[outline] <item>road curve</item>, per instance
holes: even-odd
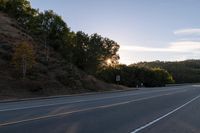
[[[136,91],[129,91],[99,94],[78,96],[54,98],[48,99],[34,100],[15,102],[0,103],[0,133],[161,133],[200,133],[200,86],[196,85],[186,85],[184,86],[179,86],[159,88],[150,89],[150,88],[143,89]]]

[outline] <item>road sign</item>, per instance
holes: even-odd
[[[116,81],[119,82],[120,80],[120,75],[116,75]]]

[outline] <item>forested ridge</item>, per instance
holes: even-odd
[[[119,56],[115,53],[118,51],[119,45],[110,39],[101,36],[97,34],[89,35],[81,31],[76,33],[71,30],[61,17],[51,10],[41,12],[31,7],[29,1],[25,0],[0,0],[0,89],[0,99],[12,98],[36,97],[40,96],[59,95],[81,93],[95,91],[101,91],[121,89],[125,89],[126,87],[103,82],[94,77],[94,73],[100,68],[106,65],[105,58],[109,58],[113,64],[117,63]]]
[[[200,60],[187,60],[183,61],[167,62],[162,61],[146,62],[142,62],[130,65],[131,66],[135,66],[149,68],[153,68],[158,67],[167,70],[173,77],[176,83],[200,83]]]
[[[68,63],[72,63],[85,71],[89,73],[94,73],[100,67],[106,63],[105,60],[110,59],[114,65],[118,63],[119,56],[117,53],[119,46],[116,42],[108,38],[105,38],[100,35],[96,33],[89,35],[81,31],[76,32],[76,33],[72,31],[64,21],[61,16],[57,15],[54,11],[50,10],[42,12],[38,10],[31,8],[29,1],[25,0],[11,0],[7,1],[5,0],[1,0],[0,6],[0,10],[7,13],[11,16],[15,18],[18,22],[25,30],[29,34],[42,45],[48,50],[50,46],[51,47],[62,55]],[[48,53],[46,53],[47,61],[48,59]]]

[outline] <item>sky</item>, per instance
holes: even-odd
[[[200,4],[200,0],[30,0],[32,7],[40,10],[41,11],[51,9],[53,10],[64,19],[68,26],[74,31],[83,31],[89,34],[97,33],[105,37],[107,37],[117,42],[120,46],[119,54],[120,56],[120,63],[129,64],[144,61],[153,61],[157,60],[166,61],[177,61],[189,59],[200,59],[200,19],[199,14]]]

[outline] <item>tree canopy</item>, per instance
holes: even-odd
[[[81,69],[89,73],[94,74],[98,68],[104,66],[107,59],[111,60],[113,64],[118,64],[119,56],[117,53],[119,49],[119,45],[114,41],[108,38],[105,38],[100,35],[95,33],[96,34],[89,35],[81,31],[77,32],[76,33],[70,30],[70,29],[61,17],[51,10],[40,12],[38,10],[31,8],[30,2],[26,0],[11,0],[7,1],[3,0],[0,0],[1,5],[0,10],[5,12],[16,18],[20,25],[22,25],[28,32],[30,34],[35,37],[35,39],[41,42],[46,50],[49,46],[54,48],[56,50],[61,53],[61,55],[65,58],[67,62],[73,63]],[[46,52],[46,56],[48,56],[48,52]]]
[[[117,83],[116,80],[116,76],[119,75],[120,75],[120,82],[118,82],[119,84],[131,87],[141,86],[143,85],[147,87],[153,87],[164,86],[167,84],[175,83],[172,77],[166,70],[158,68],[149,68],[133,66],[119,65],[118,66],[112,67],[108,67],[99,71],[98,70],[97,77],[98,77],[103,80],[110,83]]]
[[[72,31],[61,17],[53,11],[49,10],[41,12],[38,10],[32,8],[28,0],[0,0],[0,11],[5,12],[16,19],[20,25],[24,28],[26,32],[32,36],[39,44],[44,47],[44,51],[46,55],[47,62],[49,57],[49,49],[50,47],[59,53],[64,58],[66,63],[70,63],[76,65],[77,67],[90,74],[96,75],[98,77],[108,82],[114,83],[114,79],[117,74],[121,74],[122,78],[121,84],[129,86],[135,86],[143,82],[147,86],[161,86],[169,82],[169,83],[173,82],[171,75],[163,69],[158,68],[154,69],[143,68],[135,67],[131,66],[119,65],[119,58],[118,51],[120,47],[118,43],[111,39],[102,36],[96,33],[89,35],[81,31],[76,32]],[[24,54],[28,56],[33,54],[32,53],[28,46],[24,44],[17,48],[14,57],[15,62],[23,56]],[[27,52],[29,53],[24,53],[23,49],[28,49]],[[29,61],[28,59],[27,62],[29,65]],[[33,59],[29,60],[33,61]]]
[[[158,67],[166,70],[171,74],[176,82],[177,83],[199,83],[200,81],[200,60],[185,60],[187,61],[173,62],[165,62],[161,61],[147,62],[142,62],[135,64],[130,65],[133,66],[144,67],[149,68],[154,68]]]

